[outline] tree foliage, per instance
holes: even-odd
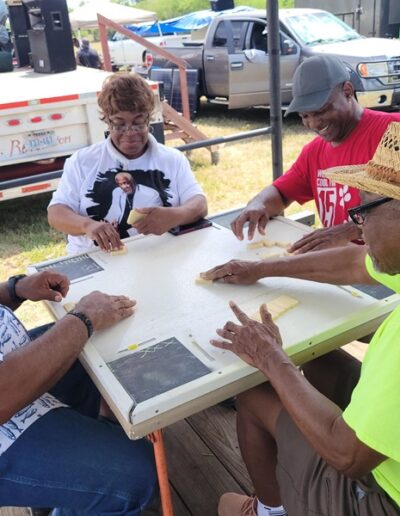
[[[136,6],[139,8],[156,12],[158,17],[160,20],[172,18],[195,11],[206,9],[210,9],[210,0],[175,0],[173,3],[165,0],[138,0]],[[261,9],[266,8],[266,0],[235,0],[235,6],[245,5]],[[294,0],[279,0],[279,6],[282,8],[287,8],[294,7]],[[112,0],[118,3],[122,3],[130,5],[132,0]]]
[[[207,0],[177,0],[173,2],[167,2],[164,0],[142,0],[137,3],[137,7],[156,12],[159,19],[167,19],[176,17],[191,12],[210,8],[210,2]]]

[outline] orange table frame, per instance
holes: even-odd
[[[162,430],[158,430],[146,436],[153,445],[158,480],[159,486],[162,510],[163,516],[173,516],[173,509],[171,492],[169,483],[167,462],[163,437]]]

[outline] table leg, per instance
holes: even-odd
[[[159,486],[162,509],[163,516],[173,516],[173,507],[168,475],[167,463],[163,438],[162,430],[158,430],[148,435],[149,440],[151,441],[153,445]]]

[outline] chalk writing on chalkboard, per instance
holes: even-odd
[[[136,405],[146,400],[209,374],[211,370],[198,359],[179,341],[174,337],[165,340],[129,355],[110,362],[107,365],[130,396]]]
[[[49,270],[53,270],[67,276],[71,281],[103,270],[104,269],[87,254],[83,254],[81,255],[75,256],[59,260],[53,263],[36,266],[37,271]]]

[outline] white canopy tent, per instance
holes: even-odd
[[[125,25],[126,24],[156,21],[157,17],[155,12],[144,10],[109,2],[105,0],[97,0],[96,2],[92,2],[72,10],[69,14],[70,22],[73,29],[89,29],[98,27],[97,14],[98,13],[105,17],[110,19],[117,23]]]

